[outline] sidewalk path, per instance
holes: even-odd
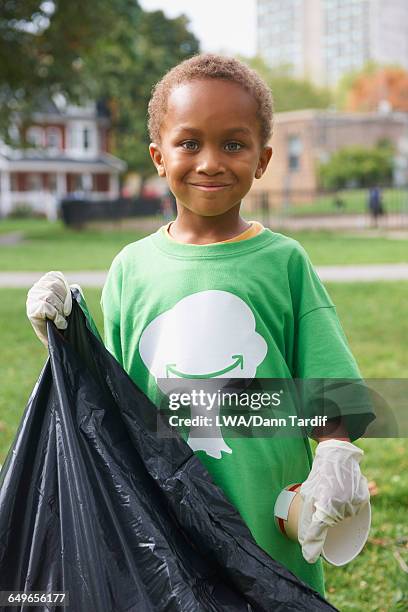
[[[372,226],[372,221],[369,215],[365,214],[350,214],[338,213],[340,214],[323,215],[287,216],[289,217],[278,216],[270,218],[270,226],[274,231],[289,230],[293,231],[310,230],[364,230],[377,231]],[[382,218],[378,221],[379,229],[384,230],[388,230],[395,229],[399,230],[408,228],[408,215],[401,213],[397,214],[391,213]]]
[[[322,281],[337,282],[360,282],[383,281],[387,281],[408,280],[408,263],[396,263],[392,264],[381,264],[359,265],[337,266],[321,266],[316,267],[318,274]]]
[[[317,266],[316,269],[322,281],[327,282],[358,282],[387,281],[408,280],[408,263],[390,264],[353,265],[345,266]],[[29,288],[46,272],[0,272],[0,287],[5,288]],[[84,287],[92,287],[99,288],[103,286],[106,276],[106,271],[69,271],[64,273],[70,283],[76,283]]]
[[[0,287],[5,288],[29,288],[46,273],[44,272],[10,272],[0,272]],[[107,271],[63,271],[63,272],[70,284],[74,283],[78,284],[82,287],[102,287],[106,279]]]

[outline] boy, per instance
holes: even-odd
[[[335,308],[299,244],[254,222],[249,223],[239,215],[242,198],[247,194],[255,178],[260,179],[271,159],[272,97],[269,89],[256,73],[237,60],[208,54],[196,56],[176,66],[155,86],[149,106],[150,154],[159,175],[166,178],[177,203],[177,219],[154,234],[124,248],[112,263],[102,296],[106,346],[143,391],[159,406],[160,380],[175,376],[187,379],[220,377],[275,378],[361,378],[337,318]],[[357,511],[369,498],[367,482],[358,467],[363,452],[349,441],[356,438],[339,417],[330,430],[323,428],[312,433],[319,443],[313,464],[308,438],[236,438],[200,443],[195,450],[214,479],[242,515],[259,545],[324,596],[324,586],[320,554],[328,526]],[[36,332],[46,345],[45,317],[52,318],[61,329],[71,308],[69,288],[61,273],[48,273],[28,294],[27,311]],[[304,510],[300,522],[300,545],[290,541],[276,528],[272,514],[276,497],[286,485],[303,481]]]

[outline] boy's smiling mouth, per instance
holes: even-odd
[[[216,191],[224,189],[231,186],[231,184],[212,183],[208,183],[202,182],[204,183],[188,183],[192,186],[200,190],[207,191]]]

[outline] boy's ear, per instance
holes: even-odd
[[[265,171],[268,165],[273,153],[272,147],[268,145],[263,148],[260,155],[255,175],[256,178],[261,178]]]
[[[149,151],[150,155],[160,177],[166,176],[166,174],[163,157],[161,152],[160,147],[157,143],[150,143],[149,147]]]

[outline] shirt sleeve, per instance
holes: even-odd
[[[298,380],[301,398],[301,408],[305,417],[325,416],[329,418],[342,417],[352,441],[362,436],[368,425],[375,417],[368,390],[348,343],[337,314],[336,308],[304,251],[300,250],[296,262],[297,293],[294,288],[295,332],[295,344],[293,368],[293,377]],[[309,436],[314,427],[307,428]]]
[[[121,335],[121,302],[123,279],[123,273],[120,254],[114,258],[102,291],[101,302],[101,307],[103,312],[104,330],[104,342],[106,347],[109,351],[123,367],[123,359]]]

